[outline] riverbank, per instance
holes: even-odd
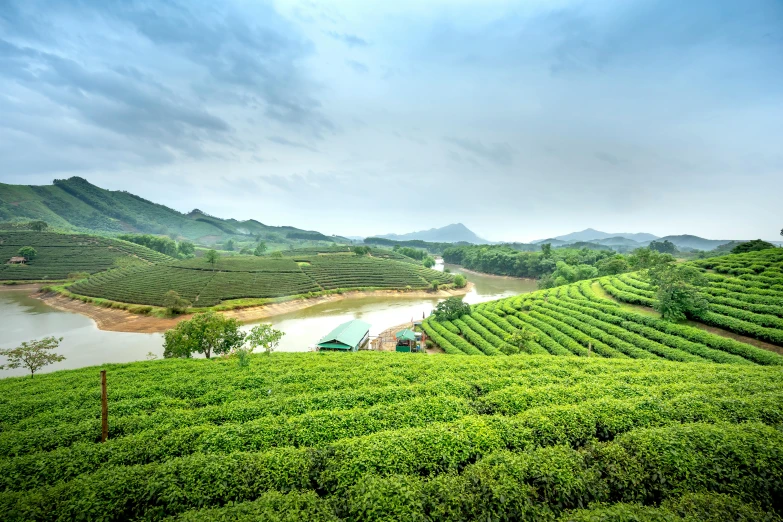
[[[159,333],[174,327],[180,321],[190,318],[192,314],[164,318],[147,315],[135,314],[123,309],[102,307],[53,292],[46,293],[33,293],[32,296],[61,311],[77,313],[91,318],[100,330],[119,332],[142,333]],[[409,291],[378,290],[374,291],[352,291],[309,298],[286,301],[219,312],[228,317],[235,318],[241,322],[247,323],[297,311],[321,304],[361,298],[376,297],[408,299],[413,298],[426,298],[439,299],[465,295],[472,290],[474,284],[468,283],[463,289],[443,289],[436,292],[423,290]],[[35,292],[43,285],[30,285]],[[18,285],[15,290],[21,290]]]
[[[468,269],[460,265],[449,264],[457,269],[461,272],[468,274],[476,275],[493,278],[511,280],[515,280],[535,282],[538,281],[534,278],[529,278],[512,276],[502,275],[498,275],[481,272]]]

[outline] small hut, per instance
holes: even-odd
[[[19,256],[14,256],[9,259],[8,264],[25,264],[27,258]]]
[[[395,335],[397,341],[395,350],[398,352],[411,352],[416,350],[417,343],[416,342],[416,333],[409,329],[405,329],[398,332]]]
[[[353,320],[342,324],[337,327],[321,339],[317,345],[318,350],[356,351],[368,343],[370,324],[360,320]]]

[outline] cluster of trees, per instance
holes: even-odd
[[[371,252],[371,248],[368,246],[354,246],[352,250],[355,254],[359,256],[363,256],[367,255]]]
[[[173,329],[164,332],[164,358],[191,358],[195,352],[202,354],[207,358],[216,355],[231,353],[237,354],[242,366],[247,363],[247,356],[257,348],[262,347],[268,356],[278,345],[285,333],[275,329],[268,324],[261,324],[254,327],[247,334],[241,330],[239,321],[233,318],[228,318],[213,311],[195,314],[190,320],[182,321]]]
[[[395,252],[410,258],[422,261],[427,255],[427,251],[421,249],[409,247],[394,245],[395,246],[391,249]]]
[[[595,266],[601,261],[616,257],[615,252],[583,249],[553,249],[550,244],[543,244],[540,252],[522,252],[509,247],[501,245],[461,246],[448,248],[443,253],[443,257],[446,262],[460,265],[466,268],[490,274],[520,277],[539,278],[545,275],[553,273],[557,268],[557,262],[561,261],[570,266],[586,265]]]
[[[176,258],[188,258],[195,256],[195,244],[189,241],[183,241],[179,242],[167,237],[148,234],[123,234],[118,236],[119,239],[141,245],[166,255]]]
[[[768,242],[764,241],[760,239],[749,241],[741,243],[733,248],[732,247],[731,254],[736,254],[749,252],[763,250],[771,248],[776,248],[776,246]],[[783,235],[783,231],[781,231],[781,235]]]

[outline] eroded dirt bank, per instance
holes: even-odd
[[[158,333],[174,327],[180,321],[190,318],[193,314],[187,314],[171,318],[161,318],[136,314],[120,309],[106,308],[53,293],[32,293],[31,295],[60,310],[82,314],[94,320],[99,329],[108,331],[144,333]],[[425,291],[394,291],[390,290],[346,292],[342,294],[334,294],[307,299],[300,299],[221,312],[224,316],[236,318],[241,322],[252,322],[330,302],[371,297],[383,297],[404,299],[417,298],[444,298],[464,295],[472,289],[473,284],[469,283],[465,288],[441,290],[437,292]],[[37,286],[31,285],[33,290],[39,290]]]

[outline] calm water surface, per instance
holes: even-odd
[[[107,363],[144,360],[149,351],[162,358],[162,334],[149,334],[100,331],[91,319],[76,313],[59,311],[27,295],[29,291],[21,290],[5,291],[0,291],[0,348],[17,347],[22,341],[49,336],[64,337],[58,352],[65,356],[66,360],[48,367],[42,371],[76,368]],[[265,320],[286,333],[280,345],[280,351],[305,351],[333,328],[343,322],[354,318],[366,321],[372,325],[370,335],[376,335],[387,328],[429,314],[440,299],[434,298],[395,298],[370,297],[323,304]],[[466,274],[467,278],[476,285],[463,299],[472,304],[536,290],[536,281]],[[0,371],[0,376],[25,375],[22,369]],[[460,273],[460,267],[447,265],[453,273]],[[439,264],[434,268],[442,270],[444,265]]]

